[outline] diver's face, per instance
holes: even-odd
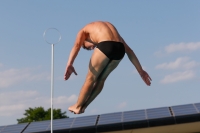
[[[84,41],[84,45],[83,43],[84,46],[83,47],[88,50],[93,50],[96,46],[94,44],[87,41]]]

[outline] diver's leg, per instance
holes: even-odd
[[[106,67],[102,72],[100,76],[98,78],[96,82],[95,82],[91,93],[87,100],[83,106],[81,110],[81,113],[83,113],[87,107],[97,96],[102,90],[106,79],[111,72],[117,67],[121,60],[112,60]]]
[[[96,48],[90,60],[88,73],[86,77],[86,79],[84,85],[83,85],[79,95],[77,103],[72,106],[69,107],[68,110],[77,114],[81,113],[81,109],[83,105],[86,101],[89,95],[91,94],[94,84],[98,78],[101,73],[108,64],[110,60],[107,56],[102,53],[98,48]]]

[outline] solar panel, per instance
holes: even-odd
[[[146,110],[147,114],[147,118],[149,119],[153,119],[167,117],[171,117],[171,115],[168,107],[161,107],[163,108],[158,108],[148,109]]]
[[[157,126],[178,124],[182,123],[186,123],[200,121],[200,103],[193,104],[181,105],[176,106],[168,107],[155,108],[143,110],[139,110],[113,113],[98,115],[70,118],[58,119],[53,121],[53,129],[55,133],[74,133],[85,132],[90,133],[103,132],[116,131],[132,129],[141,128],[152,127]],[[21,124],[15,125],[4,126],[0,126],[0,133],[50,133],[50,120],[47,121],[44,121],[28,123]]]
[[[138,110],[136,111],[131,111],[123,112],[123,122],[135,121],[146,120],[145,110]]]
[[[198,113],[197,110],[196,110],[194,105],[192,104],[189,104],[185,105],[173,106],[171,107],[173,112],[174,116],[178,116],[185,115],[194,114]]]
[[[0,133],[1,133],[1,131],[7,126],[0,126]]]
[[[194,104],[200,114],[200,103],[195,103],[197,104]]]
[[[25,130],[23,133],[34,133],[38,132],[43,133],[41,132],[46,132],[50,125],[50,120],[46,121],[34,122],[30,123],[30,124]]]
[[[72,123],[74,120],[74,118],[65,118],[63,119],[53,120],[53,130],[66,129],[72,128],[71,127]],[[51,126],[49,126],[47,130],[51,130]]]
[[[116,112],[118,113],[103,114],[99,116],[99,119],[97,125],[97,132],[103,132],[107,131],[105,132],[112,131],[121,130],[123,129],[122,124],[122,112]]]
[[[64,118],[62,119],[57,119],[53,120],[53,129],[54,131],[65,130],[63,131],[67,132],[65,131],[70,129],[72,124],[74,120],[74,118]],[[51,129],[51,126],[49,126],[47,130],[48,131],[52,130]]]
[[[107,124],[118,123],[122,122],[122,112],[118,112],[116,113],[104,114],[100,115],[99,120],[97,125],[102,125]]]
[[[91,116],[79,117],[75,118],[75,120],[72,126],[72,128],[82,127],[95,126],[96,124],[97,119],[98,115],[93,115],[95,116]]]
[[[150,128],[151,127],[157,126],[168,125],[175,124],[175,121],[173,116],[172,116],[168,107],[160,107],[162,108],[158,108],[148,109],[146,110],[147,114],[147,116]]]
[[[26,123],[22,124],[10,125],[3,128],[3,130],[0,129],[0,133],[21,133],[25,128],[28,124],[29,123]]]
[[[200,114],[199,114],[197,109],[195,105],[193,104],[186,104],[188,105],[183,105],[175,106],[171,107],[174,115],[175,117],[176,123],[184,123],[193,122],[200,121]]]
[[[126,129],[124,130],[128,129],[148,127],[148,124],[146,116],[146,111],[144,110],[138,110],[134,111],[131,111],[123,112],[123,129]]]

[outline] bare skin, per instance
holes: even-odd
[[[117,67],[121,60],[111,60],[103,53],[97,48],[95,48],[98,43],[104,41],[114,41],[123,43],[125,47],[125,51],[129,58],[129,59],[135,67],[145,83],[146,83],[149,87],[151,83],[151,79],[147,72],[144,71],[141,66],[139,61],[136,56],[132,50],[126,43],[120,35],[117,30],[111,23],[107,22],[97,21],[98,22],[93,22],[88,24],[79,31],[76,38],[74,45],[69,56],[68,62],[66,68],[64,79],[68,80],[72,73],[77,74],[73,66],[73,63],[81,47],[85,47],[86,48],[94,51],[90,60],[88,73],[79,95],[78,100],[75,104],[69,107],[68,110],[77,114],[83,113],[87,107],[96,97],[101,91],[103,88],[106,79],[113,70]]]

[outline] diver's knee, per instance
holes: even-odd
[[[88,75],[86,78],[87,81],[96,82],[97,82],[98,78],[97,76],[93,75]]]

